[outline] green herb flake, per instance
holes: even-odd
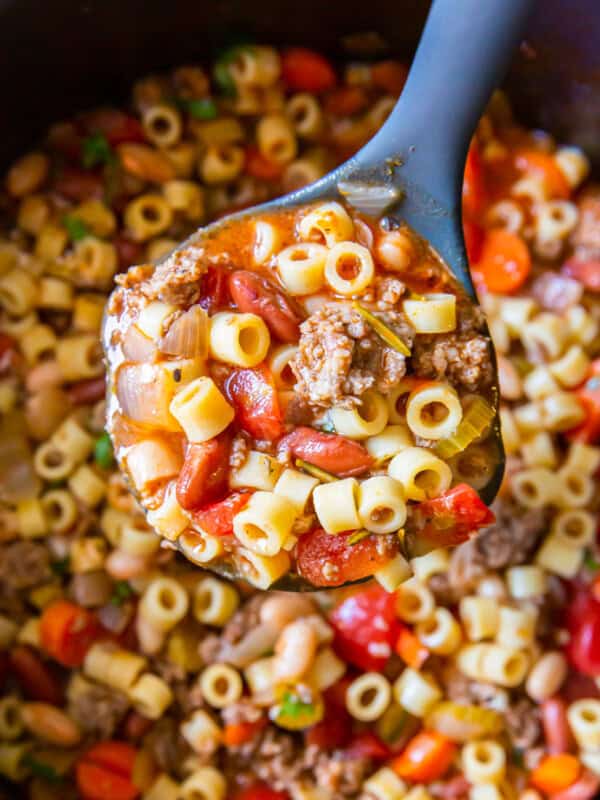
[[[304,702],[295,694],[289,691],[284,693],[278,715],[293,719],[297,719],[306,714],[311,714],[314,712],[315,708],[313,704]]]
[[[524,761],[524,752],[521,748],[513,747],[511,751],[510,757],[510,761],[516,766],[523,768],[525,766]]]
[[[84,221],[73,215],[65,215],[62,220],[62,222],[68,233],[70,238],[74,242],[79,241],[89,235],[90,231]]]
[[[31,774],[48,782],[53,783],[59,783],[63,781],[63,779],[52,766],[36,759],[33,755],[29,754],[23,758],[22,764],[31,772]]]
[[[112,147],[106,138],[103,133],[95,133],[85,139],[82,144],[82,165],[88,169],[101,164],[107,164],[113,161],[115,157]]]
[[[214,65],[213,75],[215,82],[224,95],[228,97],[235,97],[237,93],[237,88],[230,69],[231,65],[242,51],[252,51],[252,46],[248,44],[241,44],[231,47],[223,52]]]
[[[335,476],[301,459],[296,459],[295,464],[298,468],[318,479],[323,482],[333,482],[339,479]]]
[[[216,118],[218,113],[216,104],[212,98],[198,98],[200,99],[185,100],[181,101],[181,105],[184,109],[192,118],[200,120],[211,120]]]
[[[593,553],[589,550],[585,550],[584,564],[587,569],[591,571],[596,571],[600,569],[600,564]]]
[[[69,573],[70,569],[70,559],[68,555],[65,558],[51,562],[50,566],[53,573],[59,577],[63,577]]]
[[[135,594],[127,580],[120,580],[115,583],[112,595],[110,599],[111,605],[120,606]]]
[[[346,543],[351,546],[358,543],[366,538],[371,535],[369,531],[362,529],[363,530],[358,530],[352,533],[348,538]]]
[[[114,453],[112,443],[108,433],[104,432],[96,441],[94,449],[94,457],[98,466],[106,470],[110,469],[114,463]]]

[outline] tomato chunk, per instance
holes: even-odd
[[[309,427],[302,426],[297,428],[284,438],[280,444],[281,449],[289,450],[291,455],[339,477],[346,477],[359,475],[367,471],[373,465],[373,459],[363,445],[337,434],[324,433]]]
[[[423,731],[415,736],[409,743],[401,755],[392,762],[392,768],[401,777],[416,782],[429,783],[442,777],[449,767],[457,751],[457,745],[437,731]]]
[[[139,795],[140,791],[134,784],[131,779],[133,768],[137,753],[136,749],[127,743],[118,741],[104,741],[93,747],[85,753],[76,766],[76,778],[79,791],[84,800],[105,800],[109,798],[113,800],[135,800]]]
[[[56,705],[61,705],[63,699],[60,684],[50,669],[33,650],[24,645],[18,645],[9,652],[9,668],[27,698]]]
[[[330,622],[335,632],[334,647],[340,657],[361,669],[367,671],[379,671],[383,669],[392,653],[401,625],[396,616],[396,596],[376,585],[352,594],[335,607],[330,616]]]
[[[371,69],[371,80],[376,87],[385,91],[392,95],[396,96],[400,95],[408,76],[408,69],[405,64],[392,60],[387,60],[374,64]]]
[[[354,735],[345,750],[346,755],[351,759],[358,758],[367,758],[376,761],[385,761],[390,757],[391,752],[387,745],[383,742],[371,731],[364,731]]]
[[[270,181],[275,181],[279,179],[283,172],[283,165],[273,161],[264,156],[255,146],[250,146],[246,149],[245,160],[245,172],[250,175],[261,180]]]
[[[223,500],[213,503],[198,511],[194,512],[193,517],[195,523],[203,530],[211,535],[220,536],[233,535],[233,519],[247,504],[252,492],[248,491],[240,491],[233,493]]]
[[[472,220],[477,219],[484,209],[486,201],[486,193],[485,176],[483,163],[477,143],[473,140],[469,148],[465,165],[462,194],[463,210],[464,215]]]
[[[486,232],[482,247],[480,258],[474,268],[474,275],[476,280],[484,285],[488,291],[498,293],[511,293],[520,289],[527,279],[531,271],[531,258],[528,247],[520,236],[503,229],[491,229]]]
[[[388,544],[384,550],[373,535],[354,544],[347,544],[352,532],[331,535],[319,528],[300,537],[296,549],[298,569],[300,574],[316,586],[339,586],[347,582],[359,580],[370,576],[393,557],[397,551],[395,547]]]
[[[145,142],[145,137],[141,122],[136,118],[117,109],[104,108],[84,114],[81,120],[84,129],[88,134],[100,133],[104,135],[109,143],[113,147],[125,142]]]
[[[220,267],[209,266],[202,277],[200,287],[200,296],[198,302],[200,306],[210,314],[227,305],[230,299],[228,284],[228,273]]]
[[[179,503],[185,510],[194,510],[220,499],[227,492],[228,484],[230,441],[230,436],[226,432],[206,442],[188,445],[183,465],[176,484],[176,496]]]
[[[482,249],[485,233],[483,229],[477,223],[464,219],[463,222],[463,234],[465,243],[465,247],[469,264],[474,264],[478,262],[481,256]]]
[[[279,792],[271,789],[266,783],[258,782],[241,790],[234,795],[231,800],[289,800],[289,795],[283,791]]]
[[[552,156],[546,153],[534,150],[518,150],[515,156],[515,165],[517,169],[527,174],[535,176],[541,180],[550,199],[568,199],[571,192],[568,181]]]
[[[272,441],[279,438],[283,433],[283,419],[276,388],[271,372],[266,365],[262,364],[255,368],[235,370],[228,379],[226,383],[226,392],[235,408],[237,421],[242,428],[255,438]]]
[[[368,104],[368,97],[364,89],[359,86],[345,86],[333,90],[327,97],[325,101],[325,107],[326,111],[332,114],[340,116],[350,116],[364,110]]]
[[[561,271],[568,276],[580,282],[586,290],[595,293],[600,293],[600,260],[571,258],[563,266]]]
[[[577,593],[567,610],[567,623],[570,635],[570,639],[566,649],[567,656],[574,667],[582,673],[593,677],[600,676],[600,604],[591,593],[585,591]]]
[[[572,441],[579,441],[588,444],[597,444],[600,440],[600,359],[596,359],[590,366],[586,381],[574,393],[586,412],[585,420],[565,435]]]
[[[87,609],[67,601],[59,600],[46,607],[41,615],[40,624],[40,635],[42,648],[56,661],[67,667],[77,667],[81,665],[89,649],[101,632],[101,628],[95,615]]]
[[[415,526],[414,532],[420,542],[426,542],[440,546],[455,546],[465,541],[478,529],[492,524],[495,520],[494,514],[482,501],[475,490],[467,484],[459,484],[436,498],[421,503],[417,506],[412,521]]]
[[[287,89],[295,91],[302,91],[320,93],[333,88],[336,82],[335,72],[329,61],[317,52],[304,48],[289,48],[282,56],[282,78]]]

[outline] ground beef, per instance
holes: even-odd
[[[204,663],[208,664],[218,662],[224,659],[223,653],[227,652],[230,646],[240,641],[246,633],[259,624],[259,614],[260,608],[265,598],[262,594],[256,594],[246,601],[240,609],[235,613],[219,635],[208,635],[200,642],[199,653]]]
[[[469,333],[449,333],[447,334],[421,335],[416,337],[411,359],[412,368],[416,374],[426,377],[439,379],[445,377],[452,383],[460,385],[469,390],[474,391],[490,385],[493,378],[489,340],[481,334],[473,335]]]
[[[371,288],[366,290],[362,298],[363,302],[375,303],[379,310],[388,310],[395,307],[406,292],[406,285],[398,278],[386,276],[377,276]]]
[[[191,751],[187,743],[179,731],[179,725],[174,719],[166,717],[158,721],[146,736],[143,743],[150,753],[160,769],[175,775],[181,775],[183,764]]]
[[[504,719],[507,732],[513,747],[523,751],[533,747],[540,740],[541,730],[538,707],[532,702],[526,698],[522,698],[513,702],[504,714]]]
[[[295,389],[297,396],[317,407],[330,407],[334,405],[349,408],[356,406],[363,393],[372,387],[385,394],[395,386],[406,373],[406,358],[395,350],[385,345],[359,313],[348,305],[331,303],[318,310],[302,323],[298,352],[290,364],[297,378]],[[397,311],[388,311],[376,315],[396,332],[408,346],[412,345],[414,331],[402,313]]]
[[[235,470],[240,469],[245,462],[250,448],[249,447],[248,439],[244,433],[238,433],[233,440],[230,453],[229,462],[230,467]]]
[[[441,604],[452,604],[472,589],[478,580],[489,571],[503,569],[509,566],[525,563],[547,526],[547,514],[541,509],[524,510],[511,502],[497,498],[492,508],[496,516],[496,523],[478,533],[474,538],[454,549],[451,555],[448,572],[432,575],[428,582],[428,586]]]
[[[12,592],[31,588],[48,580],[51,576],[49,553],[48,549],[42,544],[29,541],[15,541],[0,548],[0,591]]]
[[[307,426],[312,427],[315,419],[315,410],[305,399],[294,394],[285,408],[284,417],[285,423],[295,426]]]
[[[84,732],[100,739],[108,739],[112,737],[129,708],[129,702],[126,696],[119,691],[100,685],[80,677],[73,681],[67,693],[68,707],[68,712]]]
[[[351,758],[341,751],[330,755],[318,751],[316,747],[316,762],[314,766],[314,775],[317,786],[325,788],[333,798],[342,798],[355,796],[359,791],[370,769],[371,763],[369,758]]]
[[[591,186],[581,194],[578,201],[579,215],[579,221],[571,237],[571,243],[575,250],[576,258],[600,258],[600,186]]]
[[[443,670],[443,681],[446,696],[454,702],[467,705],[472,704],[501,711],[508,707],[509,697],[505,690],[488,683],[475,681],[469,679],[453,665],[450,665]]]
[[[199,298],[200,284],[200,278],[205,270],[206,265],[202,248],[189,246],[177,252],[163,263],[156,267],[150,279],[143,285],[142,290],[145,296],[152,300],[157,299],[178,306],[189,306]]]

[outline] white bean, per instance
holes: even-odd
[[[318,645],[318,639],[313,625],[302,619],[288,624],[281,633],[275,645],[275,655],[273,665],[273,670],[275,682],[291,682],[299,679],[305,674],[313,663]]]
[[[289,623],[297,619],[314,613],[315,609],[314,604],[310,598],[301,594],[282,593],[273,593],[265,600],[260,609],[260,621],[277,629],[282,629]]]
[[[525,687],[528,694],[533,700],[540,703],[552,696],[559,690],[567,675],[568,668],[566,659],[563,654],[557,651],[551,651],[546,653],[535,663],[528,676]]]

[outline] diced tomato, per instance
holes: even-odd
[[[270,788],[266,783],[258,782],[237,792],[232,796],[231,800],[289,800],[289,795],[283,791],[280,792]]]
[[[484,229],[474,222],[464,219],[463,222],[463,234],[465,243],[465,247],[468,259],[470,265],[477,263],[480,259],[485,235]]]
[[[32,649],[24,645],[18,645],[11,650],[9,656],[9,668],[26,697],[32,700],[49,703],[53,705],[61,705],[63,698],[60,684],[50,669]]]
[[[535,150],[518,150],[515,155],[515,165],[518,170],[527,174],[535,176],[543,181],[546,191],[550,199],[569,199],[571,190],[568,182],[552,155]]]
[[[229,460],[231,437],[226,431],[218,436],[203,443],[191,444],[187,446],[183,465],[178,477],[176,485],[176,496],[179,503],[185,510],[193,511],[222,498],[226,493],[228,488]]]
[[[586,380],[574,393],[586,412],[585,420],[574,428],[566,433],[566,437],[572,441],[579,441],[588,444],[597,444],[600,440],[600,359],[596,359],[590,366]]]
[[[564,753],[570,750],[572,745],[572,736],[568,722],[567,713],[567,704],[562,697],[557,696],[546,699],[542,703],[540,709],[542,726],[546,743],[546,747],[549,753]]]
[[[368,97],[364,89],[359,86],[344,86],[335,89],[327,95],[324,105],[326,111],[333,115],[342,116],[350,116],[358,113],[364,110],[368,103]]]
[[[335,607],[330,616],[330,622],[335,631],[334,648],[341,658],[366,671],[379,671],[383,669],[392,653],[400,627],[395,611],[396,607],[396,595],[387,592],[377,584],[368,588],[352,594]],[[330,538],[337,539],[338,535]]]
[[[101,633],[101,627],[95,615],[89,610],[68,601],[59,600],[44,608],[40,620],[40,636],[42,648],[54,659],[61,664],[68,667],[80,667],[88,650]]]
[[[339,477],[346,477],[359,475],[367,471],[373,465],[373,459],[363,445],[337,434],[324,433],[309,427],[303,426],[297,428],[285,437],[280,444],[280,449],[289,451],[291,455]]]
[[[416,508],[413,518],[414,532],[419,542],[428,543],[443,547],[457,545],[465,541],[478,529],[492,524],[495,520],[494,514],[483,502],[475,490],[467,484],[459,484],[436,498],[420,503]]]
[[[0,375],[4,374],[15,365],[17,356],[17,341],[8,335],[0,332]]]
[[[350,739],[352,727],[352,721],[346,706],[346,691],[352,680],[347,677],[343,677],[325,691],[323,696],[325,707],[324,718],[305,732],[305,742],[309,745],[314,745],[325,750],[333,750],[343,747]]]
[[[356,581],[371,576],[377,569],[385,564],[398,552],[390,545],[384,550],[376,540],[377,536],[370,536],[354,544],[349,544],[348,540],[352,532],[331,535],[319,528],[301,536],[296,547],[297,564],[300,574],[315,586],[330,587],[339,586],[347,582]]]
[[[252,494],[252,491],[239,491],[231,494],[223,500],[211,504],[193,513],[194,522],[203,530],[211,535],[220,536],[233,535],[233,519],[247,504]]]
[[[573,755],[566,753],[558,753],[545,756],[530,773],[529,780],[532,785],[543,792],[552,795],[566,789],[578,780],[582,767],[581,762]]]
[[[230,300],[230,295],[228,287],[228,279],[229,273],[225,270],[221,268],[213,266],[209,266],[201,278],[200,289],[199,305],[210,314],[227,305]]]
[[[334,87],[336,82],[336,75],[329,61],[317,52],[304,48],[297,47],[289,49],[282,54],[282,78],[286,89],[294,91],[303,91],[317,93],[321,93]]]
[[[250,741],[262,730],[268,725],[268,721],[265,716],[261,716],[258,720],[251,722],[228,723],[223,730],[222,737],[223,744],[227,747],[236,747]]]
[[[79,791],[84,800],[135,800],[141,792],[133,783],[131,779],[133,768],[137,753],[136,749],[126,742],[114,741],[106,741],[94,746],[83,755],[76,767],[76,778]]]
[[[246,148],[245,159],[245,172],[250,175],[260,180],[269,181],[275,181],[279,179],[283,172],[283,165],[273,161],[264,156],[257,147],[251,145]]]
[[[401,777],[414,782],[423,783],[429,783],[442,777],[450,766],[457,752],[457,745],[437,731],[422,731],[410,741],[400,756],[391,763],[392,768]]]
[[[571,636],[566,648],[566,654],[573,666],[582,673],[593,677],[600,676],[600,604],[591,593],[583,591],[577,593],[567,610],[567,625]]]
[[[88,171],[74,167],[66,166],[59,173],[55,179],[53,185],[54,190],[66,198],[75,202],[80,202],[92,198],[102,199],[104,191],[104,185],[103,178],[94,172]]]
[[[562,267],[561,272],[578,281],[583,285],[586,290],[595,293],[600,293],[600,260],[588,259],[579,259],[574,257],[568,260]]]
[[[579,779],[569,787],[552,795],[552,800],[592,800],[597,794],[600,787],[600,777],[589,770],[584,769]]]
[[[400,95],[408,77],[408,68],[403,63],[392,60],[386,60],[374,64],[371,68],[371,79],[374,86],[394,96]]]
[[[150,729],[154,725],[154,721],[134,710],[133,710],[128,713],[122,726],[123,735],[128,739],[136,741],[142,738]]]
[[[145,135],[141,124],[138,119],[119,110],[107,108],[89,112],[81,117],[82,126],[87,134],[101,133],[105,136],[110,145],[114,147],[125,142],[145,142]]]
[[[73,122],[68,121],[57,123],[50,128],[48,136],[48,144],[51,149],[65,156],[72,161],[79,162],[81,157],[82,143],[82,137],[81,133]]]
[[[478,145],[474,139],[469,148],[465,165],[462,194],[463,212],[465,216],[471,220],[477,219],[484,209],[487,196],[484,167]]]
[[[353,736],[349,744],[345,749],[345,754],[352,759],[359,759],[363,758],[370,759],[374,761],[385,761],[390,757],[391,752],[387,745],[383,742],[371,731],[364,731]]]
[[[406,664],[414,669],[419,670],[430,655],[428,648],[424,646],[416,635],[407,626],[402,626],[399,632],[398,638],[395,645],[395,651]]]
[[[283,433],[283,416],[280,408],[277,391],[273,377],[267,366],[263,364],[255,368],[235,370],[228,379],[226,383],[226,391],[236,411],[236,419],[241,428],[257,439],[273,441],[279,438]]]
[[[476,281],[483,284],[488,291],[503,294],[511,293],[520,289],[527,279],[531,271],[531,258],[529,250],[526,244],[520,236],[507,230],[497,228],[486,231],[479,260],[474,266],[474,276]]]

